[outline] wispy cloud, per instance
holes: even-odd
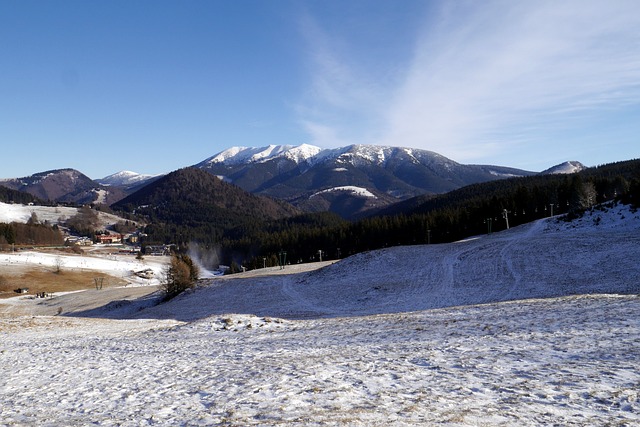
[[[385,138],[389,142],[427,147],[462,160],[473,159],[526,141],[521,139],[594,113],[598,109],[640,102],[640,19],[635,2],[580,2],[539,2],[447,3],[453,8],[442,11],[436,25],[422,36],[406,81],[398,90],[389,114],[389,132]]]
[[[314,52],[313,90],[300,113],[306,123],[322,129],[325,135],[341,135],[352,142],[368,142],[419,147],[436,151],[461,161],[473,161],[501,151],[540,142],[551,132],[578,126],[601,113],[640,104],[640,18],[637,1],[550,1],[522,2],[500,1],[478,2],[443,2],[425,18],[422,34],[416,35],[415,50],[402,79],[372,83],[373,74],[363,74],[357,63],[349,62],[349,50],[312,25],[307,25],[307,35]],[[363,138],[351,131],[343,117],[357,117],[359,122],[375,124]]]
[[[392,89],[377,77],[379,70],[369,69],[357,59],[362,56],[361,49],[365,47],[351,45],[348,38],[330,32],[324,28],[310,15],[304,14],[299,27],[306,41],[310,81],[306,91],[296,108],[302,125],[312,139],[312,143],[322,146],[332,146],[349,144],[372,137],[374,128],[378,127],[384,111],[384,107]]]

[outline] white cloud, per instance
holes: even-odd
[[[640,15],[634,2],[579,2],[517,2],[447,3],[451,8],[441,13],[437,27],[431,28],[422,35],[406,80],[398,90],[388,114],[389,128],[384,140],[389,144],[417,146],[432,149],[460,160],[469,160],[537,138],[534,134],[554,129],[580,117],[585,117],[599,109],[638,103],[640,75]]]
[[[640,101],[640,15],[635,1],[443,2],[425,18],[423,33],[416,36],[415,51],[402,79],[379,80],[385,71],[369,72],[360,66],[354,53],[358,48],[324,32],[310,19],[303,26],[312,52],[312,90],[301,104],[299,111],[302,122],[317,135],[332,135],[327,140],[411,146],[434,150],[460,161],[470,161],[508,150],[526,148],[533,144],[548,143],[549,133],[580,127],[602,113],[638,105]],[[379,64],[390,73],[398,64]]]

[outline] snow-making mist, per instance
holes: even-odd
[[[189,245],[189,250],[188,254],[199,269],[199,277],[204,279],[216,276],[215,271],[219,269],[220,265],[220,249],[216,247],[212,248],[206,248],[195,242],[191,242]]]

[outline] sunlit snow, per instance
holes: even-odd
[[[375,195],[365,188],[354,186],[341,186],[339,187],[334,187],[327,189],[314,193],[311,197],[326,193],[337,192],[343,191],[353,193],[354,195],[369,198],[378,199]]]
[[[640,296],[640,215],[625,206],[595,212],[571,223],[550,219],[457,243],[393,248],[361,254],[340,261],[301,265],[264,269],[207,281],[200,287],[162,305],[153,293],[137,300],[122,296],[133,289],[78,292],[41,301],[25,296],[0,301],[0,306],[24,307],[26,316],[0,316],[0,402],[0,425],[104,425],[109,426],[174,425],[355,425],[359,426],[486,425],[636,425],[640,423]],[[78,299],[84,302],[65,316],[45,316],[57,306],[73,307]]]

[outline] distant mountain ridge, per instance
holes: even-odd
[[[332,210],[346,217],[350,217],[366,209],[383,206],[418,195],[444,193],[470,184],[517,176],[530,176],[536,173],[519,169],[497,166],[473,165],[463,165],[434,152],[411,148],[365,145],[354,145],[332,149],[324,149],[306,144],[298,146],[274,145],[258,148],[231,147],[193,166],[208,172],[251,192],[285,200],[308,211]],[[357,187],[359,191],[344,192],[324,191],[343,187]]]
[[[550,174],[569,174],[579,172],[587,168],[581,163],[577,161],[568,161],[552,167],[540,173],[541,175]]]
[[[224,163],[228,165],[248,163],[263,162],[280,157],[299,163],[300,163],[316,156],[323,150],[318,147],[306,144],[297,146],[289,145],[271,145],[264,147],[232,147],[222,151],[198,164],[203,165],[207,163]]]
[[[262,147],[230,147],[192,166],[207,172],[248,192],[286,201],[307,212],[330,211],[347,218],[353,218],[372,208],[377,209],[417,196],[441,194],[472,184],[514,177],[531,176],[539,173],[501,166],[461,164],[432,151],[411,148],[367,145],[353,145],[325,150],[309,144],[296,145],[270,145]],[[32,195],[41,199],[62,202],[112,204],[167,175],[150,175],[127,171],[121,171],[95,181],[72,169],[60,169],[35,174],[29,177],[0,180],[0,185]],[[541,173],[546,174],[576,172],[585,167],[581,163],[572,161],[555,166]]]
[[[83,204],[88,203],[100,203],[108,205],[124,197],[125,193],[119,188],[109,188],[99,184],[77,170],[68,168],[42,172],[26,177],[0,180],[0,185],[16,190],[30,194],[42,200]]]
[[[156,175],[142,174],[134,172],[124,170],[110,175],[101,179],[95,181],[106,187],[113,188],[121,188],[124,192],[123,197],[133,193],[156,180],[166,175],[163,174]],[[114,200],[115,203],[118,200]]]
[[[156,175],[140,174],[135,172],[123,170],[119,172],[115,173],[101,179],[95,181],[106,186],[110,185],[119,186],[128,186],[141,183],[149,180],[160,175]]]

